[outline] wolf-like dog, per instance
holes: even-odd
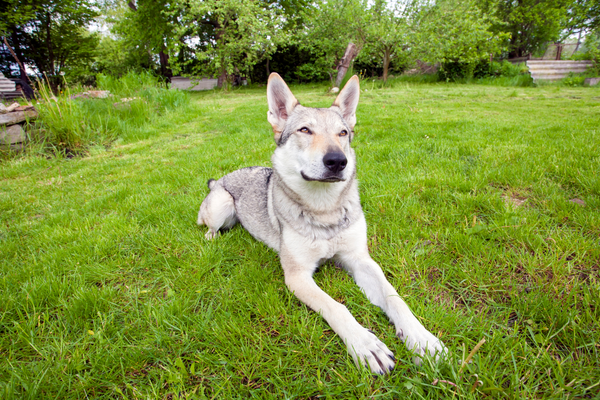
[[[351,275],[372,303],[382,308],[395,326],[397,335],[416,355],[415,360],[418,364],[427,353],[436,358],[445,352],[445,346],[420,323],[387,280],[378,264],[371,259],[367,245],[367,225],[361,208],[356,177],[356,157],[351,145],[353,139],[360,89],[357,75],[350,78],[330,108],[310,108],[301,106],[279,74],[274,73],[269,76],[267,91],[268,109],[267,118],[272,126],[277,147],[272,157],[272,168],[252,167],[237,170],[217,180],[208,180],[210,192],[201,204],[197,223],[208,226],[207,238],[212,239],[222,230],[229,229],[239,222],[254,237],[279,253],[287,287],[304,303],[322,316],[345,343],[357,366],[367,366],[376,374],[386,374],[394,368],[395,360],[391,351],[371,332],[359,324],[343,304],[338,303],[317,286],[312,277],[318,266],[327,260],[333,259]]]

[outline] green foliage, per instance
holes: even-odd
[[[152,125],[162,115],[176,109],[185,109],[189,101],[189,94],[181,91],[170,90],[154,75],[147,72],[138,74],[131,72],[120,78],[101,74],[97,78],[98,90],[109,90],[111,95],[107,98],[71,98],[72,94],[80,92],[83,88],[65,89],[55,96],[47,85],[42,82],[38,85],[40,98],[36,106],[40,115],[35,124],[35,134],[31,136],[35,143],[43,149],[48,149],[56,153],[71,154],[85,153],[93,145],[108,145],[118,138],[124,140],[142,139],[153,133]]]
[[[16,2],[11,0],[6,11],[0,12],[3,19],[8,14],[13,15],[2,22],[0,28],[19,59],[24,64],[28,63],[35,67],[41,75],[45,75],[55,87],[60,81],[60,75],[69,74],[92,62],[98,41],[98,35],[88,32],[87,27],[98,14],[91,0],[80,1],[76,0],[63,0],[59,1],[45,0]],[[16,62],[8,52],[3,61],[8,65]]]
[[[423,10],[416,35],[415,51],[423,61],[449,63],[462,63],[467,65],[465,72],[467,76],[472,76],[474,64],[485,58],[489,58],[489,54],[498,54],[502,48],[502,43],[508,35],[503,32],[492,32],[492,25],[498,21],[494,16],[483,11],[472,1],[442,0]]]
[[[478,4],[489,14],[494,15],[497,19],[493,24],[493,31],[498,34],[507,33],[508,58],[517,57],[522,57],[537,51],[548,42],[558,39],[562,30],[566,25],[568,7],[572,2],[565,0],[549,0],[545,1],[531,0],[514,1],[510,0],[478,0]]]
[[[94,70],[98,73],[108,74],[116,76],[121,76],[130,71],[140,72],[143,70],[156,70],[154,63],[144,46],[137,46],[125,39],[116,39],[110,36],[103,36],[100,41],[98,46],[94,65]]]
[[[523,63],[514,64],[505,60],[500,62],[494,61],[490,64],[489,60],[482,60],[476,63],[472,63],[450,62],[442,64],[438,74],[441,81],[456,81],[465,79],[476,78],[500,77],[511,78],[521,75],[529,75],[528,67]]]
[[[263,58],[267,57],[274,52],[278,44],[288,41],[286,31],[276,29],[284,24],[283,12],[276,7],[267,7],[259,0],[212,0],[206,1],[193,0],[180,3],[181,11],[180,18],[176,30],[179,40],[173,43],[173,51],[180,53],[186,49],[193,51],[195,59],[179,60],[173,62],[173,70],[177,73],[186,69],[196,75],[218,76],[223,83],[234,73],[247,75],[251,67]]]
[[[594,76],[600,76],[600,28],[598,30],[592,33],[587,36],[585,44],[588,51],[589,59],[593,61],[593,67],[587,71]]]
[[[382,67],[383,81],[387,81],[390,64],[395,61],[397,65],[407,64],[408,52],[412,42],[411,27],[420,5],[418,1],[405,2],[397,1],[388,2],[383,0],[376,0],[367,12],[365,35],[365,45],[360,54],[361,61],[371,58],[377,58]]]
[[[307,82],[314,81],[321,81],[329,78],[328,74],[325,72],[329,70],[327,65],[320,65],[319,61],[323,60],[317,60],[312,63],[306,63],[301,65],[296,68],[296,73],[298,77],[301,81]]]
[[[572,87],[579,86],[583,86],[585,80],[584,76],[577,75],[571,72],[568,76],[562,79],[559,84],[563,86],[568,86]]]
[[[600,28],[600,0],[573,0],[568,2],[567,1],[566,17],[561,34],[561,41],[574,34],[588,33]]]
[[[319,70],[329,76],[333,85],[337,65],[343,56],[347,47],[350,42],[354,43],[360,51],[367,41],[366,29],[368,24],[367,3],[363,0],[332,0],[315,2],[313,7],[307,7],[302,14],[303,26],[295,39],[300,47],[308,51],[314,55],[313,67],[303,67],[307,69]]]
[[[119,45],[125,53],[125,65],[150,69],[168,78],[172,75],[169,64],[168,48],[172,48],[174,43],[177,39],[175,32],[179,17],[179,1],[151,0],[130,1],[117,3],[115,7],[111,8],[112,14],[108,19],[112,24],[112,32],[119,37],[120,41]],[[110,71],[110,63],[103,66],[106,71]],[[104,50],[111,50],[106,46]]]

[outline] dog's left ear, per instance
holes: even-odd
[[[356,109],[358,104],[360,91],[359,79],[355,74],[345,85],[337,97],[333,104],[341,110],[342,116],[351,129],[353,130],[356,123]]]
[[[299,103],[278,73],[271,73],[268,80],[267,91],[267,97],[269,109],[267,117],[273,128],[275,141],[278,143],[287,120],[292,111]]]

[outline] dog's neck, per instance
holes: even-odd
[[[331,183],[300,181],[294,181],[290,184],[286,181],[274,170],[273,177],[273,198],[274,210],[278,218],[297,231],[305,236],[317,239],[329,239],[339,232],[352,224],[360,215],[360,202],[357,183],[353,173],[351,178],[343,182]]]

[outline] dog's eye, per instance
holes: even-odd
[[[312,133],[308,128],[304,127],[303,127],[299,129],[300,132],[308,134],[312,134]]]
[[[343,130],[340,132],[340,136],[347,136],[348,134],[349,133],[345,130]]]

